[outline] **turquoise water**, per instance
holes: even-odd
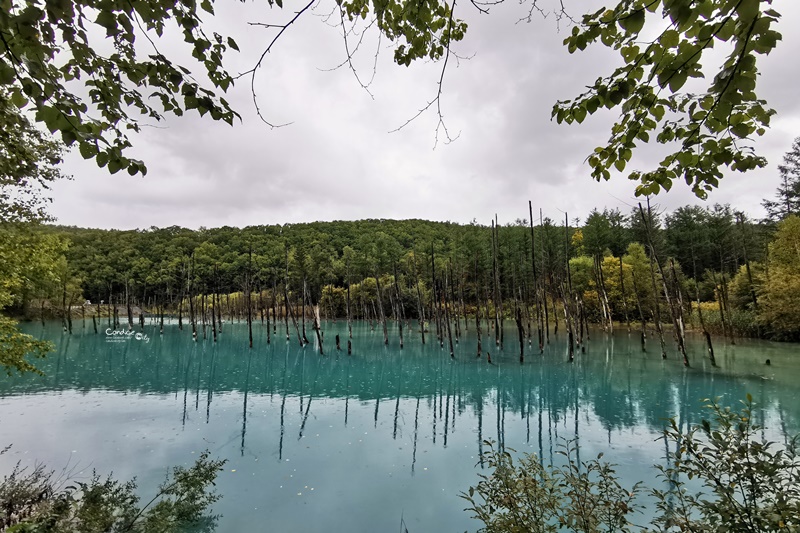
[[[421,344],[418,332],[406,332],[404,349],[399,349],[395,325],[387,348],[381,331],[362,323],[354,325],[353,355],[335,351],[333,336],[339,332],[346,347],[346,323],[324,323],[326,356],[320,356],[313,344],[303,348],[279,335],[267,346],[264,326],[254,325],[254,349],[248,349],[245,324],[227,324],[218,342],[191,339],[191,334],[170,324],[162,337],[153,325],[136,335],[108,335],[78,321],[71,337],[56,324],[23,326],[27,332],[53,341],[57,349],[39,364],[46,376],[0,377],[0,448],[14,444],[0,459],[0,475],[9,472],[18,461],[28,465],[40,461],[80,479],[95,470],[124,479],[137,476],[142,494],[152,493],[171,465],[190,464],[204,448],[228,461],[216,484],[223,497],[213,510],[221,515],[217,531],[354,532],[401,531],[401,522],[411,533],[474,530],[480,525],[467,514],[458,493],[477,481],[483,439],[523,452],[535,452],[550,462],[564,439],[579,439],[582,458],[605,452],[629,485],[639,480],[657,483],[651,465],[664,462],[664,443],[658,439],[666,417],[675,415],[683,425],[701,421],[701,398],[720,396],[733,405],[749,392],[759,404],[756,417],[767,426],[766,437],[781,441],[800,430],[800,356],[797,345],[740,340],[733,346],[716,339],[717,369],[707,364],[699,337],[689,339],[692,367],[685,370],[674,350],[664,362],[650,339],[652,353],[641,353],[637,334],[594,332],[585,352],[568,364],[563,339],[552,339],[543,356],[528,346],[524,365],[520,365],[515,331],[507,330],[504,352],[484,336],[484,357],[477,360],[474,330],[461,339],[454,359],[436,343]],[[491,349],[493,364],[486,364],[485,349]]]

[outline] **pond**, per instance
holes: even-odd
[[[191,333],[168,324],[163,335],[151,324],[137,335],[107,334],[105,322],[96,335],[90,322],[76,322],[72,336],[63,332],[59,324],[24,324],[26,332],[55,342],[56,350],[38,364],[46,376],[0,377],[0,448],[14,444],[0,459],[0,474],[7,474],[18,461],[25,465],[40,462],[77,478],[112,472],[119,479],[138,478],[141,494],[151,494],[171,465],[190,465],[203,449],[228,460],[216,486],[224,498],[214,506],[220,532],[271,530],[293,532],[354,531],[401,531],[401,523],[410,533],[476,530],[480,524],[470,518],[457,494],[477,482],[483,440],[555,461],[564,439],[578,439],[583,458],[605,452],[629,486],[639,479],[658,484],[651,465],[665,462],[664,441],[657,440],[668,416],[675,416],[684,425],[702,420],[702,398],[721,396],[731,406],[750,393],[758,404],[757,415],[769,438],[781,441],[800,430],[800,361],[798,346],[740,339],[734,346],[716,338],[717,368],[709,366],[700,336],[688,339],[692,368],[684,368],[675,350],[663,361],[651,337],[649,353],[641,352],[637,333],[593,331],[585,353],[568,363],[563,332],[540,355],[536,346],[526,348],[526,362],[520,365],[516,332],[508,329],[503,352],[484,336],[484,356],[477,360],[474,327],[461,338],[453,358],[430,337],[424,346],[417,331],[406,332],[404,349],[399,348],[395,325],[387,347],[381,331],[361,322],[354,325],[352,356],[346,353],[347,327],[345,321],[323,323],[325,355],[320,357],[313,343],[303,348],[278,333],[268,346],[265,325],[254,323],[254,348],[248,349],[246,324],[226,324],[218,342],[191,339]],[[344,351],[336,351],[333,338],[340,334]],[[486,363],[485,350],[491,349],[493,364]]]

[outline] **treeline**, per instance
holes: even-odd
[[[272,332],[307,342],[306,317],[318,336],[321,318],[367,319],[382,329],[387,343],[392,329],[402,342],[403,328],[430,332],[444,347],[472,327],[492,335],[497,346],[510,341],[504,338],[504,320],[512,321],[519,333],[510,342],[547,344],[550,335],[564,330],[576,348],[583,345],[591,322],[607,329],[626,327],[639,329],[644,349],[649,329],[654,329],[664,355],[671,336],[683,352],[683,333],[689,325],[733,339],[745,335],[790,340],[800,339],[800,300],[794,298],[800,286],[800,258],[796,254],[800,226],[793,215],[778,225],[755,222],[726,205],[683,207],[664,215],[645,203],[626,214],[618,210],[593,211],[585,221],[550,218],[530,208],[512,223],[460,224],[412,220],[366,220],[191,230],[178,227],[126,231],[44,226],[44,231],[68,241],[66,273],[46,287],[29,288],[25,299],[60,312],[69,328],[70,309],[87,299],[96,304],[102,301],[115,321],[135,325],[133,306],[157,315],[173,314],[196,334],[215,334],[223,318],[234,317],[271,323]],[[94,312],[98,317],[104,307],[96,305]]]

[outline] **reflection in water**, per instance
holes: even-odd
[[[150,341],[109,342],[89,328],[64,336],[58,326],[30,326],[28,331],[56,341],[56,351],[40,364],[46,374],[0,380],[0,447],[12,441],[19,453],[0,457],[0,473],[25,456],[59,464],[66,449],[99,469],[159,478],[165,465],[187,463],[187,455],[209,447],[216,456],[229,458],[231,467],[221,479],[220,530],[260,529],[267,509],[275,529],[313,531],[336,529],[375,531],[393,528],[402,513],[411,531],[475,529],[455,495],[476,481],[474,468],[485,468],[481,455],[487,439],[497,448],[536,452],[543,464],[559,460],[554,452],[566,438],[581,444],[580,453],[606,452],[626,480],[653,479],[648,465],[664,462],[668,450],[655,440],[670,415],[682,429],[702,419],[701,398],[720,396],[731,405],[749,393],[758,400],[757,420],[767,427],[764,436],[783,441],[800,429],[800,361],[793,358],[793,346],[742,340],[735,346],[718,346],[718,368],[705,364],[701,340],[689,344],[693,367],[685,369],[676,356],[667,360],[641,353],[637,335],[594,333],[586,351],[570,364],[561,338],[553,336],[541,356],[537,346],[528,348],[523,366],[518,363],[518,346],[492,352],[492,364],[477,358],[475,333],[461,332],[455,360],[436,343],[421,344],[418,333],[406,332],[404,349],[384,346],[382,336],[365,324],[354,325],[352,357],[333,349],[326,357],[292,342],[266,342],[266,327],[254,330],[254,349],[247,349],[246,326],[226,324],[218,342],[191,339],[174,328],[147,328]],[[346,323],[327,324],[328,335],[346,335]],[[318,516],[307,512],[308,503],[322,509]]]

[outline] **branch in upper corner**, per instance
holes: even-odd
[[[283,25],[279,25],[256,23],[249,23],[252,25],[263,26],[269,28],[280,28],[278,32],[263,52],[256,63],[253,68],[241,73],[233,79],[237,80],[249,74],[250,78],[251,92],[257,115],[260,120],[272,128],[276,128],[289,125],[292,123],[274,124],[265,119],[258,104],[258,100],[255,90],[255,75],[257,71],[261,67],[266,56],[271,50],[274,45],[287,29],[299,19],[301,15],[311,8],[319,0],[310,0],[302,9],[296,12],[293,18]]]
[[[335,68],[338,68],[347,64],[359,84],[374,101],[374,95],[369,89],[375,78],[377,66],[377,57],[379,52],[379,43],[375,55],[375,62],[373,66],[373,73],[371,79],[365,84],[361,79],[356,68],[353,64],[352,59],[354,55],[360,47],[363,41],[364,36],[369,28],[377,22],[376,18],[371,21],[364,29],[361,33],[355,48],[351,51],[349,47],[348,35],[355,32],[355,27],[356,23],[355,21],[348,31],[345,22],[345,13],[343,8],[339,6],[340,19],[341,23],[343,41],[346,54],[346,58],[344,62]],[[379,34],[379,42],[380,44],[380,32]]]
[[[441,107],[441,98],[443,90],[443,82],[451,51],[450,47],[452,35],[453,15],[456,4],[456,0],[454,0],[450,10],[450,14],[448,22],[447,35],[443,65],[437,85],[437,93],[434,99],[428,102],[419,112],[409,119],[402,125],[388,133],[393,133],[401,130],[429,109],[436,103],[438,120],[435,132],[435,135],[434,150],[439,143],[439,131],[443,131],[446,138],[445,144],[449,144],[456,140],[460,137],[460,133],[454,137],[451,136],[445,122]]]
[[[531,23],[534,11],[536,11],[545,19],[553,15],[556,21],[557,28],[560,30],[561,22],[565,20],[570,24],[578,24],[578,21],[569,14],[564,4],[563,0],[559,0],[557,9],[547,10],[540,6],[538,0],[531,0],[530,8],[527,15],[519,19],[516,23],[523,22]],[[473,3],[478,3],[482,5],[493,5],[503,0],[473,0]]]

